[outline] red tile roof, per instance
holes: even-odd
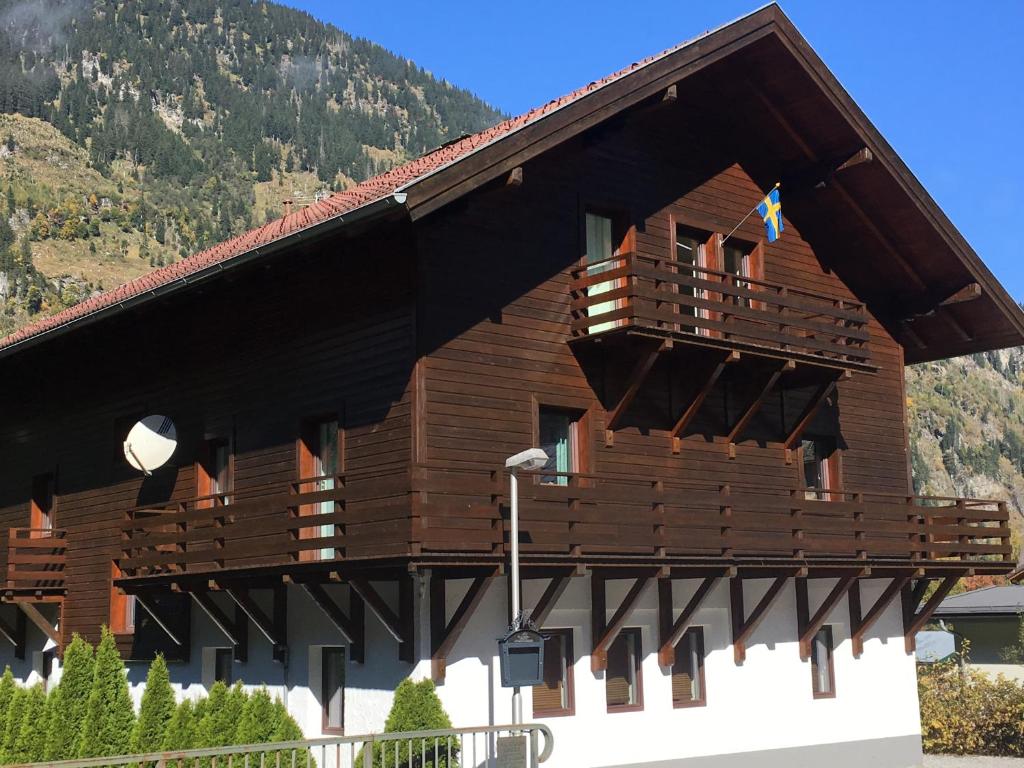
[[[135,279],[112,290],[89,298],[54,315],[43,318],[0,340],[0,351],[11,347],[183,279],[216,264],[224,262],[310,227],[350,212],[400,191],[425,177],[593,92],[606,85],[675,52],[710,33],[706,33],[627,67],[546,104],[473,135],[466,136],[420,157],[302,209]]]

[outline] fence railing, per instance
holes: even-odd
[[[919,561],[1002,562],[1011,559],[1009,513],[1005,502],[941,497],[904,496],[819,489],[770,489],[731,484],[684,482],[671,479],[545,471],[519,474],[521,548],[524,555],[613,555],[650,557],[727,556],[876,559]],[[507,540],[507,479],[501,471],[484,472],[421,466],[413,470],[413,489],[419,494],[413,535],[424,551],[451,551],[453,540],[462,552],[499,553]]]
[[[177,751],[171,751],[18,765],[17,768],[51,766],[58,768],[288,768],[494,768],[500,765],[521,768],[535,768],[550,757],[554,744],[553,735],[547,726],[540,724],[522,724],[332,737],[308,740]]]
[[[66,531],[59,529],[29,528],[11,528],[9,532],[7,560],[6,589],[15,592],[30,592],[37,591],[58,592],[65,588],[66,544]]]
[[[571,285],[572,334],[578,338],[626,326],[714,340],[735,347],[761,348],[853,367],[870,365],[868,319],[864,306],[858,302],[663,258],[628,253],[572,270]]]

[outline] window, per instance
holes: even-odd
[[[52,474],[36,475],[32,481],[32,491],[30,509],[30,526],[33,537],[43,537],[48,535],[53,528],[54,492],[54,478]]]
[[[577,413],[569,410],[540,406],[538,410],[538,439],[539,447],[544,450],[548,457],[541,479],[542,484],[567,485],[569,479],[568,474],[579,471],[580,463],[578,459],[580,446],[579,433],[579,419]]]
[[[803,480],[806,499],[828,500],[828,490],[838,490],[840,486],[839,478],[838,457],[834,440],[830,438],[809,438],[801,440],[800,454]]]
[[[833,638],[831,626],[824,625],[816,634],[812,642],[811,656],[812,686],[814,698],[831,698],[835,696],[833,657]]]
[[[671,677],[673,704],[677,708],[681,707],[702,706],[706,704],[704,672],[704,640],[702,627],[691,627],[684,634],[675,647],[675,663],[672,668]]]
[[[322,651],[322,695],[323,717],[323,732],[343,734],[344,722],[345,665],[346,656],[344,647],[324,647]]]
[[[696,281],[709,281],[708,269],[714,269],[716,261],[715,256],[718,236],[690,229],[681,225],[676,225],[675,257],[678,275]],[[677,290],[682,298],[678,309],[681,315],[708,319],[709,313],[703,305],[709,297],[706,290],[693,284],[688,285],[680,283]],[[696,328],[692,326],[682,326],[684,332],[706,332],[706,328]]]
[[[752,267],[752,256],[751,249],[747,246],[729,241],[723,248],[723,260],[722,271],[733,277],[733,285],[738,288],[750,290],[751,285],[747,282],[736,278],[748,278],[755,277]],[[738,296],[735,300],[736,305],[744,307],[750,307],[751,303],[748,297]]]
[[[233,464],[229,441],[217,438],[205,441],[201,450],[200,460],[197,466],[197,495],[201,497],[212,497],[203,501],[201,506],[215,506],[223,504],[229,504],[231,500],[227,494],[233,489]]]
[[[587,266],[587,277],[600,274],[622,266],[622,260],[613,258],[632,250],[632,228],[622,225],[622,217],[613,218],[603,213],[588,211],[585,215],[585,250],[584,262]],[[592,317],[613,311],[625,305],[625,300],[617,300],[613,300],[591,304],[588,309],[588,316]],[[594,296],[609,292],[624,285],[624,281],[620,278],[591,285],[587,290],[588,296]],[[588,333],[596,333],[613,328],[620,324],[622,320],[613,320],[589,326]]]
[[[332,416],[310,421],[304,426],[302,438],[299,442],[299,478],[305,481],[301,489],[304,494],[335,489],[336,476],[342,469],[342,446],[338,419]],[[324,500],[317,503],[304,505],[300,509],[300,516],[333,514],[336,505],[333,500]],[[300,529],[300,539],[332,537],[336,531],[333,523],[317,526],[310,526]],[[300,559],[307,560],[333,559],[336,554],[333,548],[301,551]]]
[[[229,648],[216,648],[214,659],[214,682],[219,681],[230,686],[233,681],[233,649]]]
[[[608,712],[641,710],[643,708],[641,670],[641,634],[639,628],[624,628],[608,649],[605,681],[606,685],[606,702]]]
[[[113,581],[121,577],[121,572],[116,563],[111,563],[110,606],[110,618],[109,625],[112,632],[116,634],[129,634],[134,632],[135,626],[135,596],[126,594],[114,586]]]
[[[548,717],[574,714],[573,665],[572,629],[545,629],[543,633],[545,637],[543,683],[533,687],[533,717]]]

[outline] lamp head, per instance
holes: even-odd
[[[530,471],[542,469],[548,463],[548,456],[541,448],[531,448],[514,455],[508,458],[505,463],[505,467],[513,471],[521,470]]]

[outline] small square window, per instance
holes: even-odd
[[[607,708],[609,712],[643,710],[641,670],[641,633],[639,628],[624,628],[608,649],[607,658],[607,667],[605,675]]]
[[[572,629],[544,629],[545,638],[543,683],[533,686],[533,717],[548,717],[574,714],[573,667]]]
[[[833,659],[833,640],[832,627],[826,625],[819,630],[813,639],[811,653],[812,683],[814,698],[831,698],[835,696],[835,689]]]
[[[345,647],[324,647],[322,651],[322,695],[323,717],[323,731],[329,733],[343,733],[344,725],[344,707],[346,651]]]
[[[684,634],[675,647],[675,661],[671,674],[673,705],[679,707],[704,706],[706,702],[704,671],[704,640],[702,627],[691,627]]]
[[[214,681],[219,681],[230,686],[233,681],[233,650],[230,648],[215,648]]]

